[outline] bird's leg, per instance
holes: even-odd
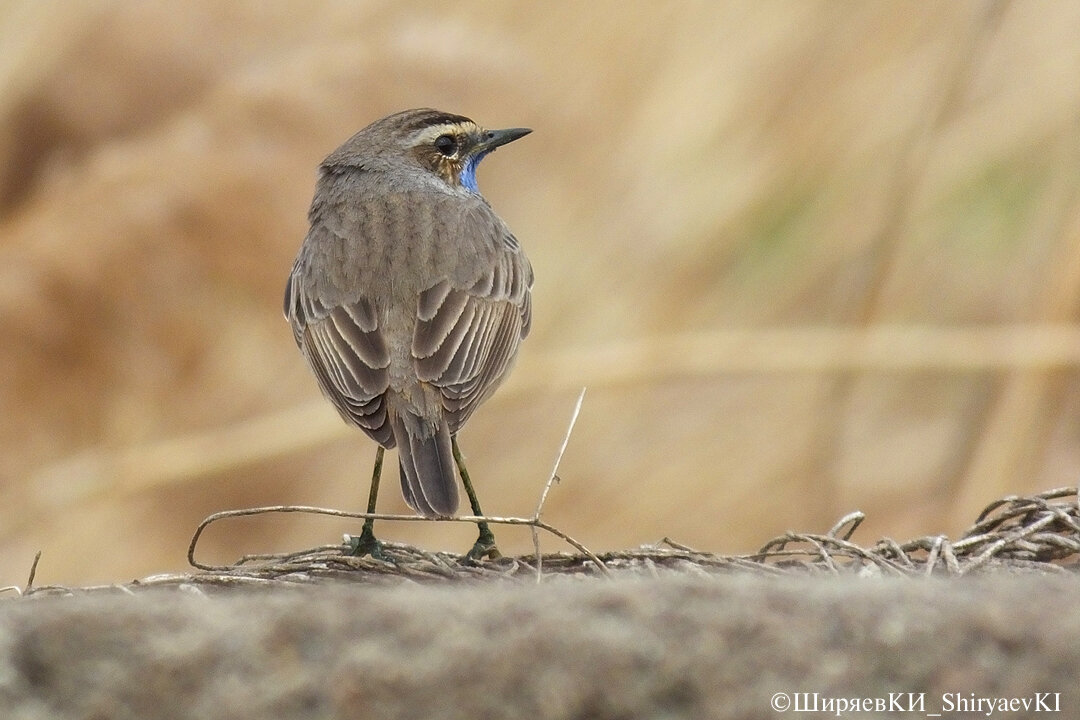
[[[359,537],[350,538],[351,554],[357,556],[370,555],[374,558],[382,561],[391,562],[390,558],[384,553],[381,542],[376,539],[373,530],[374,518],[367,518],[364,523]],[[368,515],[375,512],[384,454],[384,448],[380,445],[377,449],[370,488],[367,510]]]
[[[496,545],[494,536],[487,523],[480,520],[477,524],[479,531],[479,536],[473,547],[466,555],[466,559],[475,561],[487,557],[494,560],[502,556]],[[473,487],[457,442],[456,434],[451,438],[453,455],[462,479],[463,484],[469,499],[472,512],[474,516],[482,516],[483,514]]]

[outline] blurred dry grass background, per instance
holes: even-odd
[[[341,423],[316,389],[280,315],[282,284],[303,235],[317,162],[359,127],[398,108],[432,106],[463,113],[491,127],[529,125],[536,133],[483,165],[480,187],[526,246],[536,269],[534,328],[513,377],[461,435],[485,510],[502,515],[531,513],[581,386],[590,390],[544,517],[596,549],[633,546],[666,536],[716,552],[750,551],[786,529],[823,531],[849,509],[867,511],[862,538],[960,531],[994,497],[1075,483],[1080,462],[1080,5],[1075,3],[577,2],[440,4],[373,0],[335,3],[95,2],[11,0],[0,5],[0,582],[21,584],[36,549],[44,551],[37,584],[109,581],[183,567],[187,538],[201,517],[224,508],[287,503],[362,508],[374,445]],[[351,526],[291,517],[240,522],[205,539],[201,553],[210,562],[333,541]],[[417,523],[381,528],[387,538],[464,551],[473,539],[467,526]],[[379,510],[403,511],[393,466]],[[500,544],[510,552],[530,549],[528,534],[502,530]]]

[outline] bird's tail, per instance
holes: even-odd
[[[421,514],[430,517],[453,515],[458,506],[458,494],[449,428],[444,419],[433,423],[407,411],[395,414],[393,421],[394,433],[399,452],[401,485],[404,497],[409,506]]]

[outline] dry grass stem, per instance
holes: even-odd
[[[557,472],[582,406],[586,390],[583,386],[576,402],[569,422],[550,474],[540,496],[533,518],[538,524],[546,500],[553,484],[559,480]],[[541,581],[543,556],[540,549],[538,527],[540,526],[533,524],[531,530],[535,556],[537,560],[536,571],[537,582]],[[597,560],[598,567],[604,568],[602,562]]]

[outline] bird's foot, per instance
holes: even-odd
[[[480,526],[480,531],[478,539],[469,552],[465,556],[466,561],[475,563],[486,558],[493,560],[501,558],[502,556],[496,544],[494,536],[485,523]]]
[[[386,563],[394,564],[393,560],[384,550],[383,545],[369,528],[365,527],[359,536],[345,535],[345,544],[349,550],[349,555],[360,557],[367,556]]]

